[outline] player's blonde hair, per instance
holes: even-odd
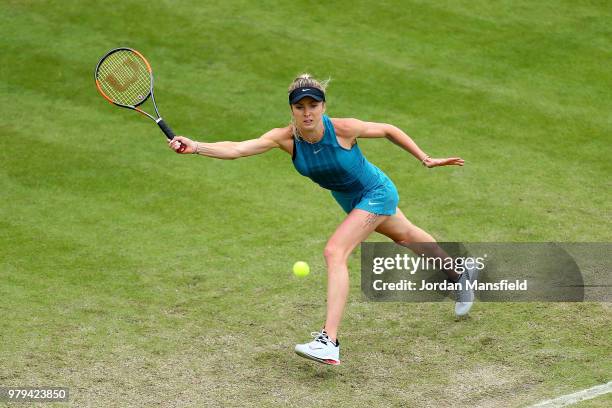
[[[295,78],[290,85],[288,89],[288,95],[294,90],[301,87],[309,87],[316,88],[324,92],[326,91],[328,85],[331,80],[331,78],[326,79],[321,81],[314,78],[311,74],[307,73],[302,73]],[[295,124],[293,116],[292,115],[291,120],[293,134],[294,138],[302,138]]]
[[[327,80],[320,81],[314,78],[311,74],[307,73],[302,73],[293,80],[288,89],[288,95],[294,90],[301,87],[311,87],[316,88],[324,92],[326,91],[327,86],[331,80],[329,77]]]

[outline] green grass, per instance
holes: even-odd
[[[387,172],[399,188],[402,209],[410,219],[442,241],[610,241],[612,232],[609,155],[612,130],[611,12],[606,2],[531,1],[344,2],[231,1],[213,5],[200,2],[2,1],[0,20],[0,103],[2,107],[0,173],[0,385],[51,385],[71,387],[71,406],[208,406],[522,406],[610,381],[612,373],[609,338],[612,313],[609,304],[477,304],[470,319],[455,322],[450,304],[368,303],[359,292],[358,253],[351,258],[351,295],[342,329],[344,365],[333,368],[316,365],[295,356],[291,348],[321,324],[324,313],[325,273],[322,252],[326,239],[344,216],[329,194],[293,171],[289,156],[279,151],[232,162],[172,155],[155,126],[137,115],[110,106],[96,93],[92,71],[99,57],[110,48],[127,44],[143,52],[153,64],[160,111],[177,132],[205,141],[249,139],[289,121],[285,89],[296,74],[305,71],[332,79],[328,94],[328,114],[395,124],[408,132],[424,150],[435,156],[456,155],[466,158],[466,167],[427,170],[405,152],[382,139],[360,142],[367,158]],[[290,267],[298,259],[309,262],[313,271],[306,280],[292,277]]]
[[[609,407],[612,403],[612,394],[608,393],[608,394],[592,399],[580,402],[574,405],[575,408],[602,408]]]

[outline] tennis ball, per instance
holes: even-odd
[[[304,277],[308,275],[310,271],[309,265],[305,262],[301,261],[297,261],[293,266],[293,272],[295,276],[300,277]]]

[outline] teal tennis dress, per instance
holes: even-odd
[[[366,160],[357,144],[353,145],[351,149],[344,148],[338,143],[332,121],[328,116],[324,114],[323,119],[325,130],[323,138],[319,142],[313,143],[307,142],[298,137],[294,138],[294,145],[292,161],[297,171],[302,175],[309,178],[324,188],[330,190],[334,198],[347,213],[356,208],[380,215],[391,215],[395,214],[399,199],[396,187],[386,174],[378,168]]]

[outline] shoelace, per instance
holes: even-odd
[[[314,341],[318,341],[322,343],[327,344],[329,340],[330,341],[328,336],[326,332],[324,331],[318,332],[314,331],[316,332],[311,332],[311,335],[314,339]]]

